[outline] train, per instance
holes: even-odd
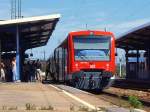
[[[112,32],[102,31],[88,30],[84,30],[86,31],[78,31],[70,32],[67,37],[54,51],[50,57],[47,62],[47,68],[50,73],[51,79],[56,82],[59,82],[71,85],[72,86],[80,89],[91,90],[95,89],[102,90],[105,88],[107,88],[110,83],[115,77],[114,73],[116,68],[115,65],[115,38],[113,33]]]

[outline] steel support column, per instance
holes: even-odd
[[[139,69],[139,50],[137,50],[137,61],[136,65],[137,65],[136,71],[136,75],[135,78],[138,79]]]
[[[17,71],[16,76],[16,80],[20,81],[20,37],[19,32],[20,34],[19,29],[19,25],[16,25],[16,73]]]
[[[126,55],[126,78],[127,78],[131,77],[129,75],[129,71],[128,73],[129,69],[128,58],[129,53],[128,55],[128,50],[125,50],[126,54],[125,57]]]
[[[2,55],[1,50],[1,38],[0,41],[0,77],[1,75],[1,53]]]

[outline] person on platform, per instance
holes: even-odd
[[[49,62],[46,67],[46,70],[45,81],[49,80],[48,79],[48,77],[50,73],[50,62]]]
[[[1,62],[1,72],[0,70],[1,74],[1,80],[4,81],[5,81],[5,71],[4,70],[5,66],[3,62]]]
[[[32,68],[31,63],[32,62],[28,61],[25,68],[26,68],[26,77],[27,75],[26,79],[27,77],[27,82],[31,82],[31,77],[32,73],[31,72],[31,66]]]
[[[16,64],[16,59],[15,56],[12,60],[11,65],[12,63],[12,68],[13,78],[13,82],[16,82],[17,80],[16,75],[17,77]]]
[[[36,69],[35,65],[35,61],[31,61],[33,62],[30,64],[30,81],[33,82],[35,81],[35,73]]]
[[[39,58],[36,62],[35,67],[36,65],[36,78],[38,81],[42,81],[41,76],[41,64]]]

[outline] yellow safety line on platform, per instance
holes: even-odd
[[[54,88],[59,91],[60,91],[62,90],[57,87],[50,84],[50,86]]]

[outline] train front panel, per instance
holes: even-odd
[[[69,61],[68,68],[69,66],[68,73],[69,77],[71,77],[71,83],[76,87],[82,89],[102,89],[109,85],[110,81],[110,80],[113,76],[113,74],[115,70],[115,45],[114,36],[113,34],[109,32],[97,31],[79,31],[81,32],[76,32],[70,33],[68,40],[69,44],[68,43],[69,58],[68,56]]]

